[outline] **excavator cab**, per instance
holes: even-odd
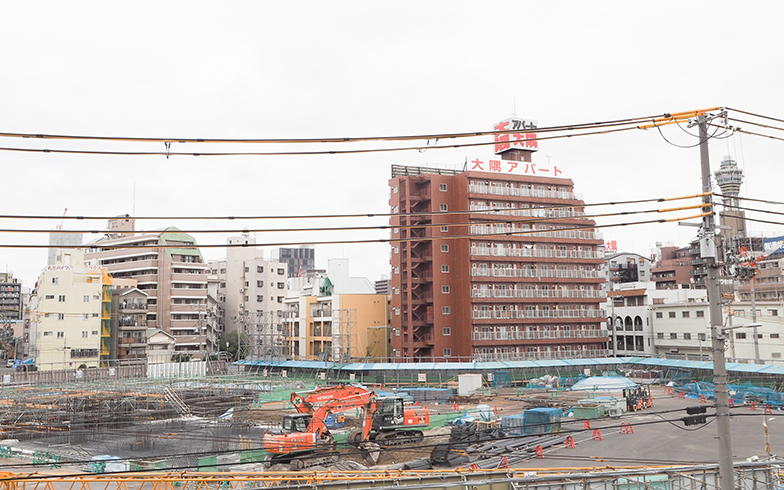
[[[400,428],[404,426],[404,406],[402,398],[394,397],[378,398],[378,407],[373,416],[373,430],[385,430],[389,429]]]
[[[312,418],[312,414],[302,413],[295,414],[290,414],[284,415],[282,426],[283,431],[289,433],[293,433],[297,432],[302,433],[307,432],[307,430]]]

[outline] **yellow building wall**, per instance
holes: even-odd
[[[347,310],[356,310],[356,324],[352,325],[351,338],[351,355],[360,358],[367,357],[381,359],[388,357],[387,351],[388,347],[387,341],[388,331],[388,308],[386,295],[366,294],[342,294],[340,298],[340,309]]]

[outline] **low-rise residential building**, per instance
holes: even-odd
[[[656,289],[691,289],[692,265],[700,265],[704,263],[702,258],[692,258],[689,247],[680,248],[673,246],[668,246],[664,247],[658,246],[656,261],[654,265],[651,269],[651,279],[656,285]]]
[[[645,282],[650,281],[651,275],[650,271],[651,263],[650,259],[635,253],[622,252],[613,254],[605,257],[605,262],[602,268],[602,273],[606,280],[602,290],[606,291],[618,289],[621,284],[636,282]]]
[[[389,312],[387,294],[376,294],[375,285],[365,278],[349,276],[349,263],[347,259],[330,259],[326,273],[311,271],[306,275],[289,279],[289,294],[285,301],[286,309],[282,323],[284,352],[294,359],[303,359],[344,361],[361,358],[385,359],[389,358]]]
[[[655,334],[654,343],[657,355],[670,358],[701,359],[708,360],[712,359],[711,350],[710,307],[706,296],[700,298],[690,297],[683,301],[653,305],[651,308],[653,328]]]
[[[39,370],[55,370],[76,368],[80,366],[95,367],[100,366],[103,336],[109,337],[109,329],[102,326],[102,318],[108,319],[110,312],[104,301],[103,276],[101,268],[97,266],[85,266],[83,252],[76,250],[62,251],[58,254],[59,260],[56,265],[47,266],[38,277],[36,310],[32,312],[31,333],[34,337],[32,355]],[[109,355],[107,342],[106,358]]]
[[[736,362],[754,363],[757,356],[757,348],[759,352],[759,360],[765,364],[784,364],[783,356],[784,350],[784,302],[764,300],[755,302],[756,316],[752,318],[751,302],[747,301],[733,303],[730,309],[731,316],[726,323],[734,326],[743,325],[759,324],[756,330],[757,336],[757,342],[755,347],[753,328],[736,328],[727,334],[727,358]]]
[[[706,300],[705,290],[675,289],[658,290],[654,282],[637,282],[632,283],[621,284],[619,290],[608,292],[608,300],[605,308],[608,313],[608,326],[612,339],[612,353],[616,356],[654,356],[662,354],[658,351],[656,340],[660,337],[658,328],[665,328],[657,322],[662,316],[653,310],[665,305]]]
[[[151,328],[146,329],[147,355],[147,360],[148,364],[159,364],[172,362],[172,357],[175,352],[176,342],[175,337],[162,330]]]

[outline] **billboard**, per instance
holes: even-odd
[[[532,151],[538,150],[538,143],[535,131],[537,127],[537,122],[533,120],[527,120],[515,118],[510,118],[493,125],[494,131],[519,131],[519,133],[503,134],[498,134],[494,135],[495,144],[494,149],[495,155],[511,149],[522,149]]]

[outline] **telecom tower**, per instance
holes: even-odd
[[[743,179],[743,171],[737,166],[737,162],[729,155],[725,156],[720,165],[720,169],[714,172],[717,183],[721,190],[723,197],[724,210],[720,214],[721,225],[726,226],[731,228],[726,235],[732,237],[746,237],[745,213],[738,209],[739,203],[738,197]]]

